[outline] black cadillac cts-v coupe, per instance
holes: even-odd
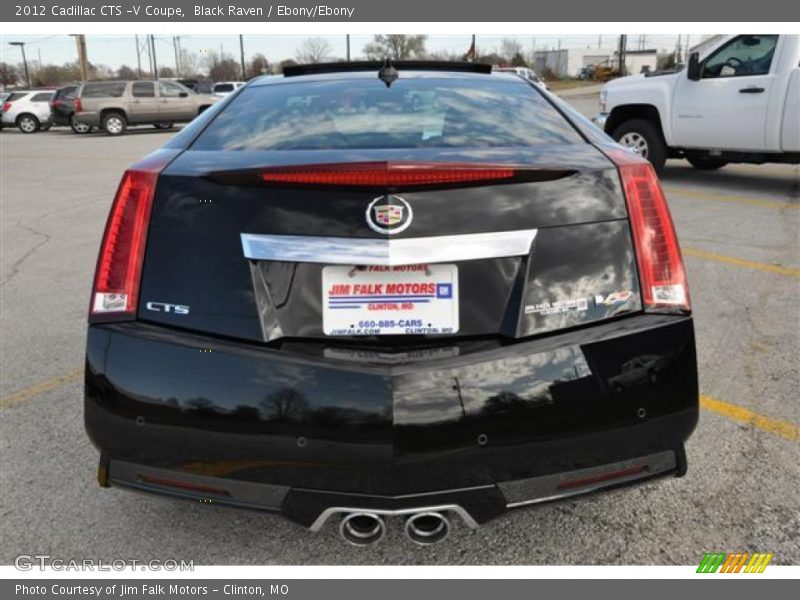
[[[689,296],[680,251],[664,196],[649,163],[612,142],[561,101],[524,79],[471,63],[383,63],[296,66],[279,77],[257,78],[199,117],[163,147],[129,169],[122,178],[103,237],[91,299],[86,362],[85,415],[87,432],[100,451],[99,484],[276,512],[314,531],[334,522],[348,542],[367,545],[381,539],[388,517],[403,518],[407,535],[418,544],[443,540],[454,522],[473,528],[509,509],[687,471],[684,446],[698,419],[697,370]]]

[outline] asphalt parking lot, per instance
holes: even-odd
[[[670,161],[662,178],[687,263],[696,322],[703,411],[698,427],[688,444],[689,475],[512,513],[472,532],[459,524],[444,544],[418,548],[403,537],[399,520],[392,523],[386,539],[375,547],[357,548],[342,543],[332,526],[317,536],[272,515],[170,500],[99,488],[94,481],[98,455],[83,432],[81,379],[87,304],[97,251],[107,212],[123,169],[136,158],[165,143],[172,133],[143,128],[117,139],[98,134],[78,136],[63,128],[33,135],[5,130],[0,133],[0,298],[2,303],[0,355],[0,563],[9,564],[17,554],[47,553],[60,558],[175,558],[210,564],[697,564],[706,551],[772,551],[775,564],[800,564],[800,262],[800,168],[787,166],[730,166],[713,173],[698,172],[683,161]],[[597,104],[596,94],[585,91],[565,97],[589,115]]]

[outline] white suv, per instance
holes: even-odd
[[[246,84],[243,82],[236,82],[230,81],[228,82],[217,82],[213,85],[212,90],[212,94],[219,97],[224,97],[232,93],[237,89],[241,87]]]
[[[40,130],[50,129],[50,108],[49,103],[54,91],[14,91],[4,100],[2,108],[2,120],[3,126],[13,125],[18,127],[22,133],[34,133]]]

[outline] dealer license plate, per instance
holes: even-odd
[[[357,267],[345,266],[329,266],[322,269],[323,332],[327,335],[349,335],[354,336],[377,335],[450,334],[459,330],[458,273],[457,266],[452,264],[435,264],[386,267],[380,266]]]

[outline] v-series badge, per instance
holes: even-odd
[[[186,315],[190,313],[190,307],[185,305],[181,305],[159,302],[150,301],[146,303],[146,309],[151,311],[169,313],[180,315]]]

